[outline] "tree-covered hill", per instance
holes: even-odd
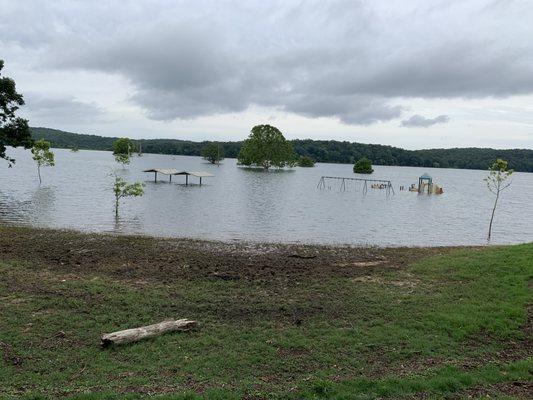
[[[95,135],[81,134],[73,133],[54,129],[39,127],[31,127],[32,137],[36,140],[45,139],[50,142],[54,148],[74,148],[94,150],[107,150],[111,151],[113,148],[113,143],[119,138],[115,137],[104,137]]]
[[[533,150],[523,149],[500,150],[485,148],[467,148],[412,150],[407,150],[390,146],[342,141],[326,140],[297,139],[292,141],[294,149],[299,156],[305,155],[311,157],[318,162],[343,163],[352,163],[363,157],[369,158],[374,165],[418,166],[431,167],[477,169],[486,169],[498,158],[503,158],[509,162],[509,167],[518,171],[533,172]],[[112,146],[117,137],[105,137],[93,135],[79,134],[46,128],[31,128],[33,137],[39,139],[44,138],[52,143],[54,148],[73,148],[97,150],[112,150]],[[143,152],[147,153],[200,156],[202,149],[207,142],[198,142],[174,139],[142,139],[135,142],[141,143]],[[221,142],[226,158],[236,158],[243,142]]]

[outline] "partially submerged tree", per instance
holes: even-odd
[[[297,160],[296,155],[293,150],[292,144],[286,140],[281,132],[275,127],[268,125],[258,125],[253,127],[249,136],[244,142],[238,156],[238,160],[239,164],[249,166],[253,165],[260,166],[267,170],[272,166],[279,168],[286,166],[294,166]]]
[[[47,166],[55,166],[54,153],[50,151],[51,143],[43,139],[42,139],[37,141],[36,141],[31,149],[32,157],[36,162],[37,166],[39,182],[42,183],[40,167]]]
[[[301,167],[314,167],[315,163],[315,162],[312,157],[306,156],[301,156],[298,162],[298,165]]]
[[[212,164],[215,164],[219,162],[224,159],[224,151],[222,146],[219,143],[211,142],[204,146],[201,153],[203,158],[208,161]]]
[[[127,197],[136,197],[144,195],[144,184],[140,182],[130,183],[127,182],[122,178],[116,175],[114,175],[115,180],[113,189],[115,196],[115,214],[118,218],[119,207],[121,199]]]
[[[27,120],[15,116],[15,113],[24,103],[23,96],[16,91],[16,86],[13,79],[6,77],[2,77],[1,72],[4,66],[4,61],[0,59],[0,159],[8,160],[9,166],[16,161],[5,154],[6,146],[10,146],[15,147],[22,146],[27,149],[33,145],[33,142]]]
[[[488,236],[488,240],[490,240],[492,228],[495,212],[501,192],[510,186],[512,182],[508,180],[514,171],[512,169],[508,169],[508,162],[501,159],[497,159],[489,168],[489,173],[488,177],[484,179],[486,183],[489,190],[496,196],[492,211],[491,217],[489,225]]]
[[[365,157],[362,158],[355,162],[353,169],[353,173],[369,174],[373,173],[374,169],[373,171],[371,160]]]
[[[120,138],[114,142],[113,147],[113,154],[115,158],[116,162],[123,164],[123,168],[130,163],[131,155],[132,151],[134,151],[134,145],[132,140],[128,138]]]

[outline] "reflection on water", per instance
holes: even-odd
[[[493,198],[484,185],[485,171],[393,167],[376,167],[372,178],[392,180],[396,194],[387,196],[385,190],[368,189],[366,195],[360,182],[346,181],[346,191],[339,191],[340,183],[328,182],[323,191],[316,188],[321,175],[354,177],[351,165],[319,164],[315,167],[265,172],[259,169],[249,169],[236,166],[235,160],[226,160],[219,166],[207,163],[197,157],[149,155],[134,158],[127,170],[117,165],[109,152],[56,150],[56,167],[42,169],[43,184],[39,186],[29,152],[12,148],[10,153],[18,159],[12,170],[0,165],[0,222],[24,225],[65,228],[102,232],[146,234],[159,236],[251,241],[394,245],[441,245],[484,244]],[[496,217],[493,236],[497,243],[515,243],[533,240],[533,174],[516,173],[511,187],[503,195]],[[115,219],[112,170],[129,181],[140,180],[146,184],[144,197],[124,199],[121,203],[119,219]],[[187,187],[183,177],[174,176],[171,183],[165,175],[153,183],[153,174],[144,174],[141,170],[155,167],[197,170],[204,170],[216,176],[204,179],[201,188],[192,176]],[[400,185],[407,187],[427,170],[445,191],[443,196],[431,196],[397,190]]]
[[[113,229],[105,232],[113,233],[132,232],[142,232],[142,220],[138,217],[134,217],[124,216],[120,215],[115,215]]]
[[[29,195],[27,199],[20,200],[14,196],[4,193],[4,191],[0,192],[0,221],[7,221],[21,225],[38,226],[46,226],[48,221],[53,217],[55,200],[55,188],[49,186],[45,187],[37,186]]]

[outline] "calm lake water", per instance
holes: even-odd
[[[150,154],[133,158],[131,164],[124,170],[116,164],[110,152],[56,150],[56,167],[42,169],[43,183],[39,185],[36,168],[28,150],[8,149],[9,154],[17,159],[16,165],[8,170],[7,163],[0,162],[0,223],[42,227],[65,228],[88,231],[207,239],[338,244],[405,245],[418,245],[422,246],[484,244],[493,200],[483,181],[487,171],[377,166],[371,178],[392,180],[396,194],[387,196],[386,191],[369,189],[365,196],[360,186],[341,191],[339,182],[328,184],[325,191],[315,188],[322,175],[353,177],[352,166],[344,164],[319,164],[314,168],[295,168],[291,170],[266,172],[237,167],[235,159],[227,159],[219,166],[208,164],[198,157],[154,155]],[[516,243],[533,241],[533,173],[515,173],[512,185],[503,195],[495,220],[492,243]],[[108,175],[114,170],[129,181],[139,180],[146,183],[144,197],[126,199],[122,202],[119,220],[114,215],[113,178]],[[185,177],[175,176],[170,184],[166,175],[154,184],[152,175],[141,171],[153,167],[208,171],[216,176],[204,179],[204,186],[183,186]],[[427,171],[446,192],[442,195],[423,195],[399,190],[399,186],[414,183]],[[198,178],[190,177],[190,182],[196,183]]]

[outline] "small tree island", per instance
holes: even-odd
[[[249,136],[244,142],[238,156],[238,163],[247,166],[259,166],[267,170],[273,166],[279,168],[287,166],[293,167],[296,163],[297,159],[291,143],[287,141],[279,129],[270,125],[258,125],[253,127]]]
[[[313,167],[315,166],[315,162],[314,159],[309,156],[301,156],[298,162],[298,165],[301,167]]]
[[[355,162],[353,169],[354,174],[355,173],[366,174],[370,174],[374,172],[372,165],[371,160],[365,157],[364,157]]]
[[[201,153],[203,158],[208,161],[212,164],[215,164],[219,162],[224,159],[224,150],[222,146],[218,143],[210,142],[204,146]]]
[[[113,154],[117,163],[121,163],[123,166],[123,168],[130,163],[131,154],[134,149],[134,145],[131,139],[127,138],[120,138],[113,143]]]

